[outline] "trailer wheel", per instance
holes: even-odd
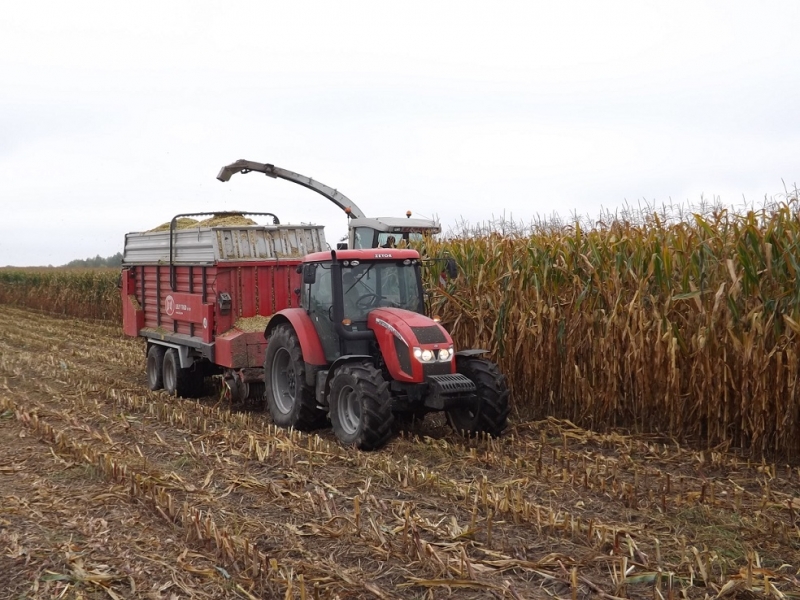
[[[203,377],[201,371],[187,368],[181,368],[179,355],[177,350],[173,348],[168,348],[164,354],[163,369],[163,388],[171,395],[175,395],[188,398],[196,397],[200,395],[202,391]]]
[[[153,391],[159,390],[163,388],[163,370],[164,356],[166,351],[166,347],[156,344],[151,344],[147,352],[146,371],[146,375],[149,389]]]
[[[505,378],[494,363],[485,359],[473,358],[462,358],[457,361],[457,372],[467,377],[475,383],[478,400],[477,408],[455,408],[447,411],[448,420],[451,426],[456,432],[467,435],[472,435],[478,433],[487,433],[494,437],[499,437],[505,429],[509,412],[509,392]]]
[[[378,369],[367,363],[351,363],[341,366],[335,373],[331,382],[330,393],[330,414],[334,433],[343,444],[354,445],[361,450],[371,450],[383,446],[393,433],[394,416],[392,412],[389,384]]]
[[[288,325],[280,325],[274,329],[270,335],[265,354],[264,368],[265,390],[267,405],[274,422],[281,427],[292,427],[302,430],[311,430],[324,426],[326,413],[317,407],[313,389],[305,384],[305,366],[300,345],[294,330]]]

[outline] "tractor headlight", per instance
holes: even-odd
[[[416,346],[413,350],[414,356],[420,361],[425,363],[434,361],[434,355],[433,351],[426,349],[421,349]]]
[[[441,362],[446,362],[451,359],[453,355],[453,351],[452,347],[450,348],[446,348],[438,350],[438,360]]]

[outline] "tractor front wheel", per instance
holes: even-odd
[[[487,360],[475,358],[459,358],[457,364],[457,371],[465,376],[475,383],[478,402],[474,407],[461,407],[448,410],[447,415],[451,427],[457,432],[466,435],[473,435],[479,433],[487,433],[494,437],[499,437],[505,429],[509,412],[509,392],[505,378],[494,363]]]
[[[351,363],[341,366],[334,374],[330,388],[330,416],[335,435],[344,445],[353,445],[362,450],[372,450],[383,446],[392,435],[393,417],[388,383],[377,368],[368,363]]]
[[[284,427],[292,427],[302,430],[311,430],[324,426],[326,413],[318,408],[313,389],[306,385],[305,376],[305,364],[298,339],[292,327],[288,325],[280,325],[274,329],[270,335],[265,354],[264,368],[265,378],[265,392],[268,408],[275,424]]]

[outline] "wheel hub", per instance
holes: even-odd
[[[297,383],[297,379],[294,365],[288,350],[285,348],[280,348],[276,353],[273,360],[272,371],[272,382],[273,394],[276,406],[281,413],[288,414],[293,410],[296,402]]]
[[[352,386],[344,386],[340,392],[339,400],[340,412],[340,422],[343,430],[349,435],[356,434],[361,423],[361,404],[358,397],[358,394]]]

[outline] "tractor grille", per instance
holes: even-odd
[[[435,326],[417,327],[411,327],[412,331],[420,344],[424,344],[447,343],[447,339],[442,330],[439,326],[433,325]]]
[[[437,386],[441,394],[449,395],[471,393],[475,392],[476,388],[475,384],[468,378],[460,373],[434,376],[430,378],[432,383]]]
[[[453,371],[452,368],[452,361],[445,362],[423,363],[423,374],[426,379],[435,376],[442,376],[451,375]]]

